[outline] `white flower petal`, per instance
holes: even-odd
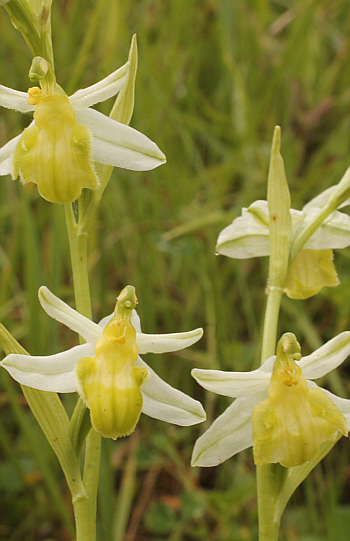
[[[334,404],[344,416],[346,418],[348,426],[348,430],[350,431],[350,400],[339,397],[338,396],[323,388],[318,386],[315,382],[308,380],[308,384],[309,388],[316,388],[320,389],[326,393],[326,394],[331,400]]]
[[[206,416],[205,412],[201,404],[184,393],[172,387],[161,379],[143,360],[139,357],[134,366],[142,366],[146,368],[149,374],[149,379],[142,385],[141,390],[143,397],[143,403],[142,412],[153,418],[182,426],[188,426],[199,423],[205,420]]]
[[[64,352],[49,356],[34,356],[15,354],[10,354],[0,363],[11,375],[15,380],[22,384],[36,389],[54,392],[75,392],[76,388],[74,368],[75,364],[81,357],[94,355],[94,348],[92,344],[82,344]]]
[[[85,108],[105,100],[117,94],[124,85],[127,79],[129,68],[129,62],[128,62],[117,70],[112,73],[108,76],[97,83],[84,89],[79,90],[69,97],[69,99],[75,110],[77,110]]]
[[[192,466],[212,467],[220,464],[239,452],[253,445],[252,424],[252,413],[254,406],[264,398],[257,393],[257,396],[251,396],[243,398],[237,398],[213,423],[210,427],[196,442],[194,448],[191,462]]]
[[[6,175],[11,173],[11,162],[10,157],[14,151],[21,136],[23,132],[21,134],[12,139],[1,148],[0,149],[0,175]]]
[[[193,369],[191,372],[192,375],[201,386],[207,390],[217,394],[234,398],[257,392],[265,392],[267,397],[271,375],[271,373],[267,373],[259,369],[249,372],[235,372],[215,370]]]
[[[203,336],[203,329],[199,328],[188,332],[165,334],[151,334],[137,333],[137,342],[140,354],[151,353],[161,353],[178,351],[186,348],[197,342]]]
[[[28,93],[19,91],[0,85],[0,105],[6,108],[15,110],[23,113],[36,110],[33,105],[29,105],[27,101]]]
[[[258,200],[254,202],[248,209],[242,208],[242,216],[235,219],[232,224],[226,227],[219,235],[216,248],[216,252],[229,257],[241,259],[261,256],[265,256],[269,254],[269,222],[267,202]]]
[[[245,372],[237,372],[201,369],[192,369],[191,374],[202,387],[217,394],[234,398],[258,391],[265,392],[267,396],[271,374],[277,356],[272,356],[265,361],[262,366],[253,371]]]
[[[39,300],[43,308],[49,316],[65,325],[74,331],[78,333],[88,342],[95,344],[102,334],[102,328],[84,316],[79,313],[53,294],[47,287],[43,286],[39,290]]]
[[[310,249],[319,250],[331,248],[332,249],[341,249],[350,245],[350,216],[335,210],[313,234],[306,243],[304,247],[306,249]],[[313,221],[319,212],[319,209],[310,208],[305,218],[303,228],[305,228],[307,224]]]
[[[303,375],[306,379],[316,379],[321,377],[338,367],[350,354],[350,332],[346,331],[338,335],[319,348],[310,355],[302,358],[298,364],[300,365]]]
[[[81,111],[77,111],[77,118],[78,122],[87,126],[91,131],[93,135],[93,159],[97,162],[127,169],[143,171],[152,169],[164,163],[166,159],[164,155],[160,150],[157,145],[141,133],[130,127],[120,123],[92,109],[86,109]]]

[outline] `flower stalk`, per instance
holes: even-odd
[[[96,541],[96,524],[97,494],[100,464],[101,442],[101,436],[94,429],[90,428],[86,440],[84,463],[84,474],[83,481],[86,492],[86,496],[73,499],[73,503],[76,526],[76,535],[77,541]],[[91,304],[87,263],[88,245],[88,236],[86,232],[81,233],[75,219],[72,204],[65,204],[65,212],[72,267],[76,305],[79,312],[91,319]],[[79,397],[74,414],[74,420],[79,416],[81,424],[85,415],[86,409],[80,397]],[[77,424],[72,432],[73,439],[79,433]],[[79,446],[77,439],[74,444],[77,450],[82,447],[82,440]]]
[[[270,222],[270,251],[267,293],[267,301],[265,315],[261,356],[261,364],[275,353],[278,327],[278,319],[283,291],[288,269],[289,248],[291,232],[290,195],[282,158],[280,151],[281,128],[277,125],[274,131],[268,180],[267,196]],[[277,490],[284,476],[284,468],[279,464],[265,464],[256,467],[259,528],[259,541],[277,541],[280,523],[281,515],[276,514]]]

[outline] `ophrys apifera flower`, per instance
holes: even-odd
[[[142,333],[138,316],[135,310],[136,300],[135,291],[132,286],[127,286],[118,297],[114,313],[97,324],[84,317],[55,296],[45,286],[39,289],[39,298],[42,306],[49,315],[80,334],[87,342],[60,353],[44,357],[15,354],[8,355],[0,364],[21,384],[37,389],[62,393],[78,391],[85,404],[90,410],[92,425],[103,435],[114,439],[131,433],[134,429],[141,412],[157,419],[184,426],[195,424],[205,420],[205,413],[200,403],[163,381],[139,356],[148,352],[159,353],[177,351],[190,346],[199,340],[203,333],[202,328],[187,332],[161,335],[150,335]]]
[[[139,171],[152,169],[164,163],[165,157],[156,144],[141,133],[91,108],[95,104],[103,101],[117,94],[122,88],[128,78],[129,62],[96,84],[76,92],[69,98],[54,80],[40,81],[42,87],[30,87],[27,94],[0,85],[0,105],[24,113],[34,111],[34,120],[23,132],[0,149],[0,175],[11,174],[14,179],[19,175],[23,185],[32,182],[37,184],[40,194],[49,201],[61,203],[72,202],[79,196],[83,188],[96,189],[99,184],[93,162]],[[43,59],[37,58],[36,68],[44,73],[47,68]]]
[[[306,357],[301,357],[299,347],[293,348],[289,344],[297,344],[295,337],[290,341],[291,333],[282,336],[276,355],[269,358],[256,370],[249,372],[227,372],[216,370],[192,369],[192,375],[203,388],[218,394],[236,399],[215,421],[211,426],[196,442],[191,463],[195,466],[214,466],[219,464],[243,450],[253,446],[255,461],[259,464],[279,462],[288,467],[303,463],[311,459],[323,441],[333,441],[340,433],[347,435],[350,425],[350,400],[338,397],[327,390],[319,388],[312,380],[320,378],[340,365],[350,353],[350,332],[343,332]]]

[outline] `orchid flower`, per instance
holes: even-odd
[[[289,467],[309,461],[316,452],[323,441],[334,441],[340,433],[347,435],[350,425],[350,400],[338,397],[327,390],[319,388],[313,380],[322,377],[339,366],[350,353],[350,332],[343,332],[306,357],[301,357],[299,344],[291,333],[286,333],[280,340],[276,355],[266,360],[259,369],[249,372],[227,372],[216,370],[192,369],[192,375],[202,387],[217,394],[236,399],[213,423],[210,427],[196,442],[193,452],[192,465],[208,467],[218,465],[243,450],[253,446],[255,463],[260,464],[280,462],[284,466]],[[290,344],[299,346],[291,349]]]
[[[78,391],[85,404],[90,410],[92,424],[96,430],[106,437],[116,438],[130,434],[134,429],[141,412],[160,420],[183,426],[189,426],[205,420],[205,413],[200,403],[164,382],[137,354],[172,352],[186,348],[198,341],[204,332],[200,328],[187,332],[159,335],[142,333],[139,318],[134,308],[137,302],[134,288],[128,285],[119,295],[114,313],[96,324],[70,307],[44,287],[39,289],[39,300],[45,311],[53,318],[79,333],[87,342],[60,353],[48,356],[35,356],[16,354],[11,354],[4,358],[1,364],[15,380],[24,385],[37,389],[61,393],[69,393]]]
[[[32,86],[26,93],[0,85],[0,105],[23,113],[34,112],[34,119],[26,129],[0,149],[0,175],[11,174],[14,180],[19,175],[23,184],[30,182],[36,183],[40,194],[49,201],[62,203],[74,201],[80,194],[83,188],[96,189],[100,183],[93,166],[93,161],[100,163],[137,171],[150,170],[164,163],[165,157],[156,144],[141,133],[91,108],[95,104],[106,100],[119,92],[127,80],[129,67],[128,62],[123,66],[92,86],[79,90],[68,98],[64,91],[57,85],[52,74],[48,82],[42,74],[41,88]],[[43,59],[37,56],[33,61],[31,71],[46,73],[50,65]]]
[[[323,286],[336,286],[339,282],[333,262],[333,249],[340,249],[350,245],[350,217],[344,213],[334,210],[309,238],[290,266],[285,286],[285,293],[292,298],[305,299],[319,292]],[[259,200],[253,203],[247,208],[242,208],[242,215],[234,220],[232,224],[223,229],[219,235],[216,248],[217,253],[233,258],[243,259],[270,255],[269,234],[269,214],[267,201]],[[315,220],[323,206],[330,198],[337,186],[333,186],[320,194],[303,207],[302,211],[290,209],[292,223],[291,246],[300,233]],[[350,176],[350,169],[344,174],[344,179]],[[341,205],[349,204],[349,199]]]

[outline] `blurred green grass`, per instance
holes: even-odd
[[[267,264],[266,260],[237,261],[215,256],[215,242],[219,231],[255,199],[266,197],[266,181],[273,126],[282,126],[282,150],[294,208],[300,208],[305,202],[339,180],[348,165],[350,123],[349,22],[349,6],[346,1],[186,0],[54,1],[52,19],[57,81],[69,93],[99,80],[126,61],[132,33],[138,33],[139,58],[135,109],[131,125],[154,139],[167,156],[167,164],[152,172],[139,173],[115,170],[107,188],[91,240],[89,259],[94,318],[98,319],[112,311],[117,294],[128,282],[136,286],[144,332],[172,332],[203,326],[206,334],[199,344],[180,355],[149,356],[149,362],[168,381],[202,401],[208,413],[208,423],[194,428],[176,428],[143,416],[134,435],[118,442],[104,441],[100,492],[99,541],[123,541],[134,541],[159,540],[257,541],[257,520],[253,464],[250,450],[214,469],[190,469],[189,462],[194,440],[228,404],[227,400],[203,392],[189,376],[193,366],[247,371],[258,364]],[[37,289],[43,283],[72,305],[73,295],[69,254],[62,209],[40,199],[34,186],[24,187],[6,177],[0,182],[0,319],[32,354],[53,353],[76,343],[75,337],[38,310]],[[0,534],[10,541],[67,540],[72,522],[69,498],[55,458],[22,401],[19,389],[1,371],[1,456],[0,507],[2,511]],[[281,539],[342,541],[350,519],[348,443],[343,439],[295,494],[282,522]],[[349,260],[349,249],[334,254],[341,285],[306,301],[283,300],[279,332],[294,331],[305,355],[348,326],[350,293]],[[32,58],[19,34],[12,28],[5,10],[0,9],[0,83],[25,91],[31,85],[27,75]],[[27,126],[30,118],[2,108],[0,119],[0,146]],[[350,397],[349,368],[343,367],[324,383],[337,394]],[[112,103],[107,103],[100,109],[108,114]],[[33,449],[39,443],[42,450],[38,456]],[[67,407],[72,408],[72,397],[67,397]],[[24,438],[24,429],[33,437]]]

